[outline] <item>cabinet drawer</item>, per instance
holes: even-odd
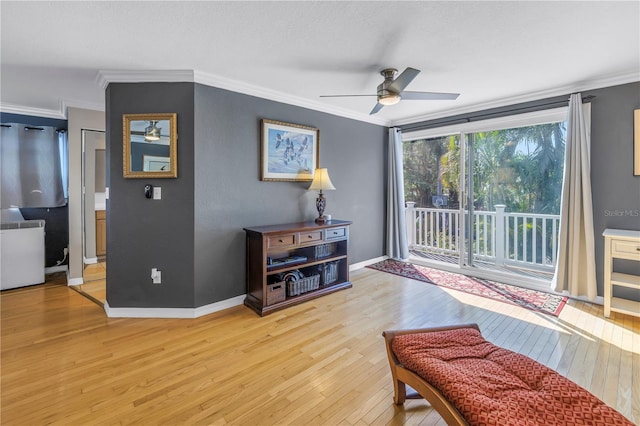
[[[322,232],[320,231],[316,231],[314,232],[308,232],[300,233],[300,244],[302,244],[320,241],[322,240]]]
[[[277,247],[281,247],[294,245],[295,241],[294,234],[289,234],[285,235],[268,237],[268,247],[270,248]]]
[[[631,241],[615,240],[615,239],[611,241],[612,257],[619,257],[634,260],[640,260],[640,243]]]
[[[342,227],[338,228],[331,228],[326,230],[326,240],[331,240],[335,239],[344,238],[346,235],[346,229],[345,227]]]

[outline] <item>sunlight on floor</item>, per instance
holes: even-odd
[[[636,354],[640,354],[640,321],[630,316],[613,312],[611,318],[604,318],[603,307],[600,305],[569,299],[558,317],[521,308],[505,303],[450,289],[443,288],[441,289],[463,304],[483,309],[489,309],[500,314],[566,334],[575,334],[591,341],[599,340],[618,347],[623,350]],[[613,335],[621,335],[624,339],[614,339]]]

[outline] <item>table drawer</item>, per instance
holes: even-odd
[[[613,239],[611,243],[611,249],[613,257],[617,257],[634,260],[640,260],[640,243],[631,241],[617,240]]]
[[[346,237],[346,232],[347,232],[345,227],[340,227],[338,228],[331,228],[326,230],[326,240],[340,239]]]
[[[322,240],[322,232],[320,231],[313,231],[311,232],[306,232],[300,233],[300,244],[302,244],[320,241]]]
[[[268,237],[268,248],[280,247],[291,246],[295,244],[295,234],[285,234],[287,235],[274,236]]]

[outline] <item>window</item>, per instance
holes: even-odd
[[[66,196],[68,170],[66,132],[53,127],[43,126],[34,126],[17,123],[3,123],[1,129],[0,155],[1,159],[2,195],[1,203],[3,208],[18,207],[24,208],[47,207],[57,207],[66,205]]]
[[[542,111],[403,134],[405,191],[405,199],[416,203],[408,226],[410,249],[424,258],[448,261],[448,256],[461,267],[515,266],[551,272],[555,265],[564,162],[567,107],[546,111]]]

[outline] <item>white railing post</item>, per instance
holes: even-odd
[[[495,252],[495,261],[497,265],[503,265],[505,258],[505,211],[506,205],[495,205],[496,214],[495,231],[496,232],[495,239],[496,243]]]
[[[406,207],[405,212],[405,217],[407,237],[407,242],[410,249],[415,246],[416,225],[415,220],[415,202],[407,201],[405,203]]]

